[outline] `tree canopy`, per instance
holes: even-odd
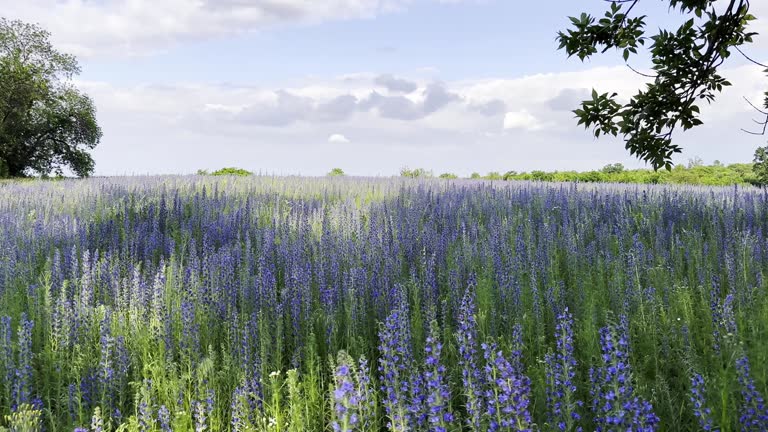
[[[677,129],[687,130],[701,124],[699,103],[715,101],[715,95],[730,84],[717,70],[735,50],[757,64],[740,50],[740,46],[750,43],[756,33],[748,31],[748,24],[756,18],[749,13],[750,0],[732,0],[721,2],[715,7],[716,0],[667,0],[671,11],[676,10],[689,18],[675,30],[660,29],[654,36],[646,36],[646,16],[633,16],[632,12],[639,0],[611,0],[609,10],[599,19],[583,12],[579,17],[570,17],[572,28],[558,33],[559,49],[564,49],[568,56],[577,56],[582,61],[599,52],[604,53],[612,49],[619,51],[626,62],[647,44],[652,63],[652,74],[638,73],[649,78],[646,88],[639,91],[625,103],[619,102],[617,93],[599,93],[593,89],[591,100],[585,100],[575,112],[579,124],[591,129],[596,137],[606,134],[623,137],[630,153],[651,164],[654,169],[671,168],[673,155],[682,149],[672,142],[672,135]],[[767,119],[759,122],[761,130],[755,133],[763,134],[768,123],[768,91],[762,109],[756,108]]]
[[[77,61],[73,56],[56,51],[49,40],[50,34],[36,25],[0,18],[0,175],[19,177],[31,174],[47,175],[54,173],[61,175],[67,168],[80,177],[91,175],[94,169],[94,162],[89,152],[99,143],[102,133],[95,117],[95,107],[91,99],[77,90],[71,83],[71,78],[80,72]]]
[[[768,146],[764,147],[758,147],[755,152],[753,161],[754,163],[753,170],[757,178],[757,183],[764,186],[768,184]]]

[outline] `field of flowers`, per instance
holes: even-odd
[[[758,189],[428,180],[270,177],[220,178],[189,176],[0,183],[0,426],[16,431],[583,431],[768,431],[768,282],[768,194]]]

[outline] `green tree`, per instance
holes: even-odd
[[[757,179],[757,183],[764,186],[768,185],[768,146],[764,147],[759,147],[755,152],[753,162],[753,171]]]
[[[328,176],[336,177],[339,176],[345,176],[345,172],[340,168],[333,168],[328,174]]]
[[[577,56],[583,61],[594,54],[614,49],[621,52],[625,63],[647,43],[652,63],[652,74],[641,74],[651,79],[644,90],[640,90],[625,103],[621,103],[617,93],[599,93],[593,89],[591,99],[585,101],[574,111],[579,123],[592,130],[596,137],[606,134],[617,136],[621,134],[630,153],[652,165],[655,170],[664,167],[670,170],[672,154],[682,152],[680,147],[672,143],[673,132],[678,129],[686,130],[701,124],[698,102],[714,102],[715,94],[731,84],[718,73],[718,69],[735,49],[741,53],[740,46],[751,42],[755,34],[746,28],[756,18],[749,13],[750,0],[733,0],[715,10],[715,0],[668,0],[670,11],[677,10],[690,18],[675,30],[660,29],[658,34],[646,37],[646,16],[632,16],[632,11],[640,0],[619,0],[611,2],[609,9],[600,20],[584,12],[578,17],[570,17],[572,28],[558,33],[559,49],[564,49],[568,56]],[[758,110],[767,117],[763,125],[763,134],[768,123],[768,111]],[[768,91],[764,106],[768,109]]]
[[[439,175],[439,178],[446,179],[456,179],[459,177],[455,174],[451,173],[443,173]]]
[[[482,176],[478,173],[476,172],[472,172],[470,176],[471,179],[480,179],[481,177]]]
[[[492,171],[493,172],[489,172],[485,177],[485,179],[492,180],[501,180],[503,179],[502,175],[498,172]]]
[[[531,175],[531,180],[538,181],[552,181],[554,176],[554,174],[553,173],[549,173],[539,170],[535,170],[530,173]]]
[[[616,174],[620,173],[624,171],[624,167],[623,164],[619,163],[615,163],[613,164],[609,164],[604,166],[601,171],[605,174]]]
[[[514,177],[518,175],[518,174],[516,171],[512,170],[507,172],[503,175],[503,180],[508,181],[508,180],[512,180]]]
[[[423,168],[410,169],[407,167],[403,167],[400,171],[401,177],[414,178],[430,178],[434,176],[432,171],[429,171]]]
[[[241,168],[231,167],[226,167],[228,168],[223,168],[213,172],[209,175],[216,176],[251,176],[253,173],[247,170]]]
[[[90,175],[94,169],[94,161],[89,153],[100,141],[102,134],[95,117],[95,107],[91,99],[77,90],[71,83],[71,78],[81,72],[74,56],[55,51],[49,40],[50,34],[36,25],[0,18],[0,163],[3,167],[0,171],[11,177],[19,177],[31,174],[47,175],[53,172],[61,176],[67,167],[77,175],[83,177]]]

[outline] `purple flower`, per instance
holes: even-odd
[[[600,368],[590,369],[590,379],[593,384],[592,394],[597,432],[620,430],[624,430],[636,432],[654,432],[660,419],[653,413],[652,404],[636,396],[632,387],[632,377],[629,361],[629,346],[627,321],[623,318],[618,326],[609,325],[600,329],[600,341],[602,353]]]
[[[376,409],[376,399],[375,390],[372,385],[370,368],[366,359],[361,357],[358,363],[358,367],[357,382],[360,412],[359,414],[360,426],[362,430],[369,430],[373,428],[373,423],[375,419]]]
[[[749,361],[745,355],[736,360],[736,365],[738,376],[738,381],[741,388],[742,402],[739,419],[742,426],[742,431],[747,432],[751,432],[764,431],[768,430],[768,407],[763,396],[756,388],[753,378],[751,377]]]
[[[13,381],[14,371],[15,371],[12,340],[12,329],[11,318],[3,315],[0,319],[0,378],[3,378],[0,382],[0,390],[4,390],[2,396],[6,396],[11,392],[10,386]]]
[[[470,284],[465,293],[458,314],[458,329],[456,337],[459,353],[459,364],[462,370],[462,380],[468,416],[467,423],[473,431],[481,431],[481,420],[484,409],[483,390],[483,377],[480,370],[477,366],[477,343],[478,337],[477,333],[476,310],[473,289],[474,285]]]
[[[447,432],[454,419],[450,409],[450,401],[451,397],[446,378],[446,368],[442,365],[440,361],[442,349],[442,345],[439,340],[439,335],[436,321],[432,321],[430,328],[430,333],[426,341],[425,353],[426,357],[426,363],[424,375],[427,396],[426,400],[428,416],[429,428],[430,432]]]
[[[582,402],[576,398],[576,387],[574,383],[577,363],[574,356],[573,335],[573,318],[566,307],[563,312],[558,315],[555,329],[556,345],[556,351],[545,356],[547,379],[547,401],[549,409],[550,422],[560,431],[582,431],[581,427],[576,424],[581,419],[577,409],[582,406]]]
[[[26,313],[23,312],[18,330],[18,357],[14,376],[12,402],[12,411],[16,411],[19,406],[23,404],[31,404],[32,400],[32,377],[33,373],[32,366],[32,330],[34,325],[33,321],[27,320]]]
[[[162,432],[171,432],[170,421],[171,421],[170,416],[170,412],[165,405],[161,405],[158,410],[158,420],[160,424],[160,428]]]
[[[195,432],[205,432],[208,428],[208,412],[204,403],[200,402],[194,399],[191,404],[192,414],[194,422],[194,427]]]
[[[533,426],[531,416],[528,408],[530,404],[530,380],[514,368],[511,362],[507,360],[494,343],[486,343],[482,345],[486,362],[485,370],[487,383],[486,398],[487,403],[485,415],[491,432],[506,429],[522,432],[531,432]]]
[[[694,373],[691,379],[691,395],[690,400],[693,406],[694,415],[698,419],[701,429],[705,431],[719,432],[719,428],[715,428],[713,425],[712,413],[710,408],[706,405],[706,391],[704,378],[699,373]]]
[[[410,421],[407,403],[407,399],[410,394],[410,389],[408,377],[410,373],[410,361],[411,357],[409,321],[406,308],[401,306],[401,308],[393,310],[381,327],[379,333],[380,344],[379,349],[381,356],[379,360],[379,371],[381,375],[382,389],[384,396],[383,404],[390,421],[388,425],[389,429],[396,432],[410,431]]]
[[[92,416],[91,423],[91,432],[103,432],[104,428],[103,427],[103,419],[101,415],[101,409],[98,407],[96,407]]]
[[[139,431],[143,432],[151,430],[154,424],[154,419],[152,409],[146,401],[141,401],[138,408],[138,415]]]
[[[343,351],[338,354],[338,364],[335,369],[334,378],[335,385],[332,397],[334,406],[334,418],[332,425],[334,432],[352,432],[359,421],[360,401],[359,393],[355,387],[355,380],[353,374],[351,357]]]

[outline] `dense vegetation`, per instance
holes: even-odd
[[[513,182],[461,182],[440,180],[183,176],[0,183],[0,414],[5,426],[21,431],[121,430],[126,431],[457,431],[462,430],[767,431],[768,413],[763,397],[768,389],[768,196],[760,189]]]
[[[657,171],[646,169],[627,170],[620,164],[610,164],[599,170],[581,172],[577,171],[544,171],[536,170],[529,172],[523,172],[509,171],[503,174],[496,172],[490,172],[485,175],[474,173],[468,178],[472,179],[544,181],[555,182],[585,182],[655,184],[678,184],[724,186],[737,184],[742,185],[762,185],[768,178],[762,173],[766,171],[765,164],[731,164],[727,166],[717,162],[712,165],[706,166],[699,161],[693,159],[688,166],[678,165],[669,170],[661,170]],[[411,170],[405,169],[401,171],[401,177],[418,178],[432,178],[431,172],[424,169],[417,169]],[[459,177],[453,173],[443,173],[438,177],[446,179],[455,179]]]
[[[656,171],[645,169],[637,169],[633,170],[617,169],[615,165],[609,165],[598,171],[588,171],[584,172],[568,171],[553,172],[535,171],[527,173],[509,173],[503,177],[508,180],[568,181],[655,184],[680,184],[724,186],[738,184],[744,185],[751,184],[757,184],[758,180],[754,173],[752,164],[732,164],[726,166],[719,164],[709,166],[699,165],[688,166],[678,165],[670,170],[662,170]]]

